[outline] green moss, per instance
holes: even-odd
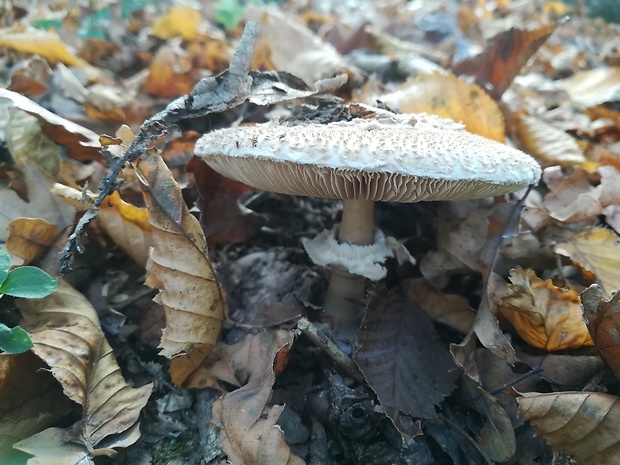
[[[183,434],[175,438],[164,439],[159,443],[155,451],[153,465],[167,465],[172,459],[186,458],[190,457],[192,450],[192,443]]]

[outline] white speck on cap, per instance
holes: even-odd
[[[287,194],[347,199],[360,199],[381,201],[414,202],[424,200],[455,200],[501,195],[538,182],[541,172],[539,164],[529,155],[500,143],[465,131],[459,123],[423,114],[393,115],[380,114],[374,118],[318,125],[237,127],[215,131],[205,135],[197,143],[195,153],[214,169],[223,175],[263,190]]]

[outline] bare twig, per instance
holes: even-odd
[[[297,324],[298,329],[316,345],[323,350],[346,375],[361,383],[365,383],[364,377],[357,366],[354,361],[341,351],[336,344],[311,322],[304,317],[302,317]]]

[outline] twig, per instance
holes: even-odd
[[[92,207],[81,218],[60,255],[60,275],[65,274],[71,270],[71,261],[76,252],[82,253],[80,241],[91,221],[96,217],[99,207],[105,198],[117,188],[119,174],[125,165],[138,159],[148,148],[150,142],[162,136],[168,128],[185,119],[198,117],[225,110],[237,106],[246,101],[250,94],[252,79],[249,74],[259,28],[256,23],[248,22],[236,51],[231,60],[228,71],[217,77],[208,77],[201,80],[190,93],[171,102],[165,109],[148,120],[143,124],[139,133],[121,158],[107,157],[110,167],[110,171],[99,184],[100,192]]]
[[[309,339],[326,353],[334,362],[338,366],[350,377],[361,383],[365,383],[364,377],[352,359],[343,353],[333,341],[305,317],[301,317],[297,324],[297,328]]]

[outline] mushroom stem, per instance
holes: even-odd
[[[329,286],[324,307],[326,315],[333,320],[334,329],[343,337],[352,339],[359,324],[359,320],[365,297],[365,287],[366,281],[363,276],[353,274],[339,266],[332,266]],[[356,245],[371,245],[374,240],[375,231],[374,220],[374,201],[362,200],[343,200],[342,220],[340,224],[337,238],[340,243],[348,243]]]
[[[375,233],[374,218],[374,212],[375,202],[371,200],[350,200],[344,199],[343,204],[342,219],[340,225],[337,239],[341,243],[348,243],[358,245],[369,245],[373,243]]]

